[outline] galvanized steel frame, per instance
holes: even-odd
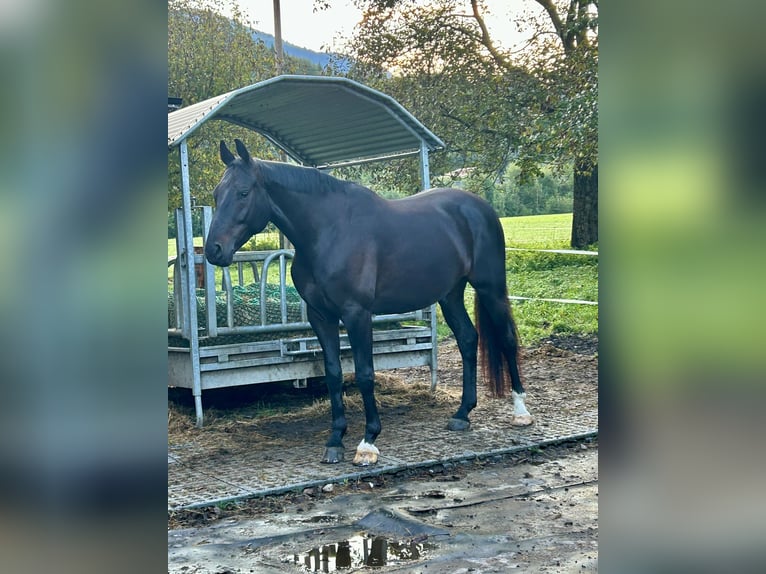
[[[445,148],[445,144],[392,97],[347,78],[319,76],[282,75],[187,106],[169,114],[168,146],[172,148],[191,135],[204,123],[210,119],[221,119],[259,132],[300,164],[323,169],[421,153],[422,146],[432,151]],[[291,125],[277,126],[269,123],[275,113],[285,115],[287,111],[259,105],[258,97],[276,94],[289,102],[302,92],[318,89],[318,97],[323,97],[322,105],[332,108],[333,98],[343,98],[345,103],[357,103],[361,109],[353,110],[336,108],[333,114],[326,108],[318,114],[304,113],[299,120],[300,110],[289,110]],[[366,114],[375,114],[375,125],[371,127]],[[243,110],[243,103],[253,106]]]

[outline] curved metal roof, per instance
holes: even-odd
[[[393,98],[352,80],[338,77],[283,75],[229,92],[180,109],[168,114],[168,148],[179,144],[205,122],[212,119],[224,120],[259,132],[301,164],[320,168],[368,161],[418,153],[423,145],[430,151],[444,148],[445,144]]]

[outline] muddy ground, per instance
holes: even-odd
[[[498,457],[400,473],[225,505],[169,513],[168,546],[168,572],[198,574],[359,571],[400,572],[502,572],[514,570],[533,572],[597,572],[598,540],[598,446],[596,438]],[[597,338],[554,338],[523,352],[523,369],[530,410],[542,422],[547,412],[595,407],[597,403]],[[440,345],[439,381],[456,396],[461,383],[461,362],[453,341]],[[431,379],[427,367],[389,372],[385,376],[425,384]],[[181,425],[170,425],[169,440],[180,439],[179,435],[190,431]],[[433,408],[408,410],[408,416],[434,417]],[[232,432],[232,423],[219,425],[222,440]],[[215,430],[207,429],[206,439],[215,438]]]

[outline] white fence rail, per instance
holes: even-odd
[[[598,305],[598,301],[592,301],[572,299],[539,298],[534,297],[512,296],[507,297],[512,300],[519,300],[538,301],[569,304],[594,305]]]
[[[576,250],[552,249],[544,249],[522,248],[506,248],[505,251],[525,251],[542,252],[546,252],[562,254],[572,254],[579,255],[598,256],[598,251]]]
[[[506,248],[506,251],[520,251],[543,252],[562,254],[581,255],[594,257],[598,257],[598,251],[578,250],[554,249],[513,248]],[[592,305],[598,306],[598,302],[585,300],[572,299],[543,298],[516,296],[509,296],[509,299],[513,300],[536,301],[540,301],[567,304]]]

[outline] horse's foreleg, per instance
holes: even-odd
[[[447,429],[455,431],[467,430],[470,426],[469,414],[477,404],[477,396],[476,383],[478,335],[465,308],[463,297],[465,281],[456,286],[450,294],[439,302],[446,322],[455,335],[463,365],[462,397],[460,407],[450,420]]]
[[[342,371],[340,361],[340,349],[338,319],[327,319],[310,306],[307,306],[307,315],[323,350],[325,373],[325,380],[330,398],[332,422],[331,433],[326,443],[325,453],[322,458],[323,463],[337,463],[344,460],[344,448],[342,440],[346,432],[347,427],[342,396]]]
[[[362,396],[365,412],[366,422],[364,439],[358,445],[354,459],[353,464],[361,466],[367,466],[378,462],[379,450],[373,443],[382,429],[374,395],[374,379],[372,329],[372,318],[369,312],[362,310],[358,310],[343,318],[349,335],[355,366],[355,379]]]

